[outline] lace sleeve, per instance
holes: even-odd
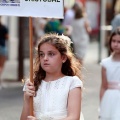
[[[107,67],[108,59],[106,58],[107,59],[103,59],[100,63],[101,66],[105,68]]]
[[[75,89],[73,88],[79,87],[83,88],[83,84],[81,80],[76,76],[73,76],[73,79],[70,86],[70,90]]]

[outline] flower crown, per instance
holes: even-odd
[[[69,46],[71,46],[71,43],[73,43],[69,37],[64,35],[64,34],[60,35],[59,37],[66,42],[64,43],[67,44]]]

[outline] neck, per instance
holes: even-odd
[[[120,61],[120,53],[113,53],[113,59],[117,61]]]
[[[44,80],[47,81],[53,81],[58,79],[64,76],[66,76],[62,73],[55,73],[57,74],[51,73],[53,74],[49,73],[46,73],[46,76]]]

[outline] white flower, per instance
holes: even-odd
[[[62,34],[60,37],[61,38],[64,40],[65,40],[66,44],[68,44],[70,47],[71,43],[73,43],[69,37]]]

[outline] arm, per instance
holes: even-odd
[[[88,34],[90,34],[92,30],[88,21],[89,20],[85,20],[85,27]]]
[[[9,35],[7,33],[5,36],[6,40],[10,39],[9,38]]]
[[[26,87],[25,85],[26,89],[24,93],[24,96],[23,107],[21,115],[20,120],[27,120],[27,118],[30,114],[30,96],[34,96],[35,92],[35,89],[33,83],[30,82],[26,83]]]
[[[103,66],[102,69],[102,81],[100,91],[100,102],[103,96],[105,91],[106,91],[107,87],[107,81],[106,74],[106,70]]]
[[[29,105],[30,103],[28,98],[28,100],[24,99],[23,104],[23,107],[21,116],[20,120],[26,120],[28,115],[30,114],[29,109],[30,109]],[[25,92],[24,94],[24,98],[25,98]]]
[[[75,88],[71,90],[70,91],[68,99],[68,113],[67,118],[63,119],[64,120],[79,120],[80,119],[81,105],[81,88]]]

